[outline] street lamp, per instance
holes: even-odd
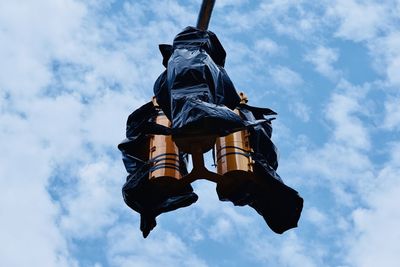
[[[135,111],[128,117],[126,139],[118,146],[122,153],[125,166],[129,174],[122,190],[125,203],[141,215],[141,230],[145,238],[156,225],[156,217],[162,213],[188,206],[197,201],[198,197],[193,191],[191,183],[199,179],[205,179],[216,183],[219,200],[230,201],[235,205],[252,207],[262,216],[273,231],[280,234],[287,230],[297,226],[303,206],[303,200],[295,190],[285,185],[276,172],[278,166],[276,146],[271,142],[272,127],[271,122],[276,114],[272,109],[249,106],[247,96],[243,93],[238,93],[224,68],[226,53],[216,35],[207,29],[215,1],[203,1],[198,20],[197,27],[187,27],[175,37],[172,45],[160,45],[160,49],[166,69],[155,82],[153,99]],[[215,160],[216,171],[210,171],[204,165],[203,154],[212,149]],[[188,174],[187,167],[187,160],[190,153],[193,163],[193,168]]]

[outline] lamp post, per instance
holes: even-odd
[[[215,2],[215,0],[203,0],[199,14],[196,27],[201,30],[204,31],[208,29],[208,27],[210,20],[212,12]]]

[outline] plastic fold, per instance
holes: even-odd
[[[251,151],[248,152],[253,161],[252,171],[239,177],[233,176],[224,178],[217,185],[217,193],[221,201],[231,201],[234,205],[243,206],[248,205],[256,210],[264,219],[270,228],[276,233],[281,234],[286,231],[297,226],[298,221],[300,217],[303,205],[303,200],[299,195],[297,191],[284,184],[281,178],[276,172],[278,165],[278,160],[277,149],[271,140],[272,129],[271,122],[272,118],[264,117],[277,114],[269,109],[253,107],[242,103],[238,108],[240,115],[249,125],[247,128],[249,135]]]
[[[201,31],[192,27],[188,27],[175,37],[172,45],[160,45],[160,50],[163,57],[163,63],[166,69],[157,79],[154,86],[154,93],[158,103],[166,115],[172,122],[172,133],[174,137],[203,136],[217,135],[222,136],[244,128],[244,124],[240,117],[232,111],[239,104],[240,100],[233,84],[224,68],[226,53],[215,34],[210,31]]]
[[[172,187],[165,186],[165,182],[158,183],[156,179],[150,180],[149,178],[152,166],[152,162],[149,159],[149,145],[150,135],[160,134],[167,135],[171,133],[170,128],[154,123],[155,119],[159,111],[150,101],[132,113],[129,117],[127,123],[126,138],[118,147],[122,152],[124,164],[129,175],[122,189],[122,193],[125,203],[131,208],[140,214],[141,218],[140,223],[140,228],[145,238],[156,225],[156,217],[160,214],[180,208],[188,206],[197,201],[198,197],[193,191],[192,187],[188,185],[177,187],[171,190]],[[179,168],[182,176],[187,174],[186,163],[186,155],[180,152],[179,159]],[[172,177],[168,183],[174,183]]]

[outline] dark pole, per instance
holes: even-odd
[[[197,28],[204,31],[208,29],[208,26],[210,21],[211,15],[215,2],[215,0],[203,0],[199,14],[197,22]]]

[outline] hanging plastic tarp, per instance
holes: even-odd
[[[246,122],[248,126],[247,129],[250,133],[249,137],[251,146],[253,153],[262,155],[268,162],[271,167],[276,170],[278,166],[278,150],[270,139],[272,135],[272,127],[271,122],[275,117],[269,117],[278,114],[271,109],[267,108],[254,107],[243,103],[241,103],[238,108],[240,115]]]
[[[197,201],[198,197],[194,192],[190,184],[178,186],[180,187],[172,186],[175,180],[187,174],[186,164],[187,158],[185,154],[179,152],[172,142],[170,139],[171,129],[165,125],[159,124],[157,119],[162,115],[162,111],[158,108],[154,106],[153,102],[149,102],[132,113],[129,117],[127,123],[126,138],[118,147],[121,151],[123,155],[123,161],[127,171],[129,174],[127,180],[122,189],[122,192],[125,203],[131,208],[139,213],[141,217],[140,228],[145,238],[156,225],[156,217],[162,213],[174,210],[183,207],[188,206]],[[160,143],[167,144],[169,148],[165,147],[165,151],[170,153],[155,154],[153,153],[156,148],[154,137],[161,136]],[[173,172],[168,172],[169,169],[173,169]]]
[[[278,165],[277,149],[270,139],[272,133],[271,118],[264,117],[277,114],[270,109],[253,107],[246,104],[240,104],[237,110],[243,119],[247,122],[248,126],[246,130],[242,130],[242,135],[248,137],[249,147],[238,143],[230,146],[232,151],[233,146],[237,150],[230,153],[233,159],[229,159],[228,152],[223,160],[217,159],[217,166],[224,164],[229,164],[229,160],[233,161],[233,166],[239,169],[236,162],[247,162],[252,161],[247,169],[245,167],[241,173],[229,171],[231,172],[222,173],[224,178],[217,182],[217,192],[220,200],[225,201],[230,201],[237,205],[241,206],[248,205],[252,207],[264,218],[266,222],[273,231],[280,234],[289,229],[296,227],[303,207],[303,200],[295,190],[285,185],[280,177],[276,172]],[[217,151],[222,149],[217,143]]]
[[[208,136],[212,135],[223,136],[245,127],[242,119],[232,111],[239,104],[240,99],[231,81],[224,68],[226,53],[215,34],[210,31],[202,31],[192,27],[188,27],[174,38],[173,45],[160,45],[160,50],[163,56],[163,63],[166,69],[155,82],[154,91],[157,101],[163,111],[172,122],[173,136]]]
[[[299,195],[297,191],[286,185],[285,185],[280,177],[264,157],[258,157],[253,154],[254,164],[254,173],[257,178],[257,181],[249,186],[249,191],[255,197],[249,205],[255,209],[264,219],[270,228],[275,232],[281,234],[287,230],[296,227],[300,217],[303,206],[303,200]]]

